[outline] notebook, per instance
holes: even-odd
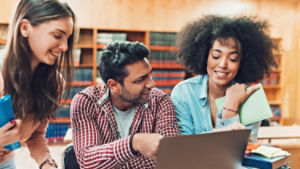
[[[155,169],[240,169],[250,133],[250,129],[241,129],[243,130],[238,130],[219,132],[208,133],[204,134],[192,135],[186,135],[174,137],[164,138],[160,141],[156,163]]]
[[[248,124],[263,120],[263,119],[267,119],[273,116],[271,109],[266,97],[265,93],[261,84],[260,83],[260,88],[249,96],[245,102],[241,105],[238,111],[239,111],[240,121],[243,125],[248,125]],[[225,96],[221,98],[215,100],[217,107],[218,111],[221,111],[224,105],[225,101]]]
[[[0,98],[0,127],[1,127],[7,123],[15,118],[12,106],[11,97],[10,95],[7,95]],[[17,142],[4,146],[5,149],[12,150],[16,149],[20,147],[20,143],[18,142]]]

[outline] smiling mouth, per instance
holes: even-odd
[[[228,75],[230,73],[226,72],[214,71],[216,73],[217,77],[222,78]]]
[[[56,58],[58,58],[59,57],[61,53],[60,52],[56,52],[50,51],[51,55],[52,55]]]

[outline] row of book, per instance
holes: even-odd
[[[70,126],[70,124],[68,123],[49,123],[46,133],[46,137],[48,141],[49,142],[51,143],[56,142],[60,142],[64,140],[64,137],[67,131]]]
[[[176,37],[176,33],[158,32],[150,32],[150,45],[159,46],[173,46],[175,45]]]
[[[262,79],[262,84],[267,85],[278,85],[279,83],[279,72],[271,72],[269,76],[265,76],[263,80]]]
[[[106,44],[110,43],[114,41],[125,41],[127,37],[127,34],[125,33],[107,33],[99,32],[97,35],[97,43],[100,44]]]
[[[150,56],[150,63],[153,64],[177,64],[176,52],[168,51],[151,51]]]
[[[70,116],[70,105],[64,105],[62,106],[56,110],[55,114],[55,118],[69,118]]]
[[[272,113],[274,117],[281,117],[281,110],[279,106],[271,106]]]
[[[73,65],[76,66],[80,65],[81,51],[81,49],[80,48],[77,48],[73,49]]]
[[[64,92],[63,97],[64,99],[71,99],[79,92],[86,88],[86,86],[72,86],[68,97],[66,98],[66,91]]]
[[[93,79],[93,69],[91,68],[76,68],[74,71],[74,76],[73,80],[76,81],[92,81]]]
[[[158,70],[160,69],[154,69],[151,74],[152,78],[156,84],[156,87],[169,94],[170,94],[174,86],[185,78],[185,72],[184,70],[170,69],[164,69]]]
[[[0,39],[2,40],[6,39],[7,36],[8,26],[3,24],[0,24]]]

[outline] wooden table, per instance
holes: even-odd
[[[261,142],[262,144],[280,148],[289,152],[292,155],[290,156],[291,164],[289,165],[292,169],[296,168],[294,169],[300,168],[300,126],[273,126],[271,127],[260,127],[258,133],[258,142]]]

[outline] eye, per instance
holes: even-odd
[[[239,61],[239,57],[237,56],[233,56],[229,58],[231,60],[229,61],[235,62]]]
[[[142,76],[144,77],[141,77],[135,80],[134,83],[140,83],[144,81],[146,81],[144,80],[148,77],[146,76]]]
[[[62,38],[62,36],[58,34],[54,34],[54,36],[53,34],[54,38],[58,40]]]
[[[213,60],[214,59],[217,59],[221,57],[218,55],[212,55]]]

